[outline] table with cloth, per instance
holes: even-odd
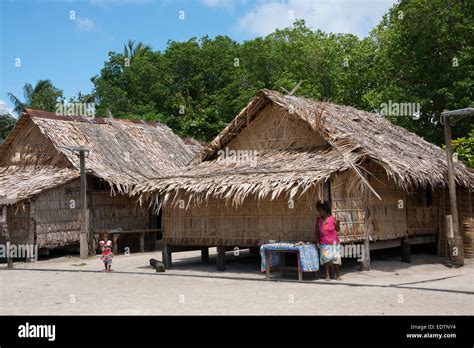
[[[319,269],[319,260],[317,248],[315,244],[276,243],[269,244],[264,244],[260,247],[261,263],[261,271],[266,273],[266,278],[270,277],[270,267],[282,266],[284,275],[286,270],[291,268],[286,267],[285,256],[285,252],[295,253],[297,254],[298,270],[298,279],[302,281],[302,272],[317,272]]]

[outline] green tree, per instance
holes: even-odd
[[[458,154],[458,159],[465,163],[468,167],[474,168],[474,130],[471,131],[467,136],[453,140],[452,143],[453,152]]]
[[[145,45],[140,41],[137,43],[135,43],[135,40],[128,40],[128,41],[124,46],[124,48],[123,55],[131,60],[135,58],[141,57],[152,52],[151,48],[149,46]]]
[[[440,113],[445,109],[454,109],[473,106],[474,78],[474,2],[453,0],[403,0],[399,5],[395,5],[384,17],[382,21],[372,32],[370,38],[374,44],[373,69],[373,88],[363,97],[366,104],[378,107],[381,102],[419,103],[421,107],[421,117],[415,120],[410,117],[393,117],[392,121],[414,132],[432,142],[439,144],[443,143],[443,130],[439,122]],[[453,129],[453,136],[462,137],[472,129],[472,119],[466,118]]]
[[[11,93],[8,93],[8,96],[14,105],[14,112],[20,115],[25,108],[30,108],[47,111],[56,111],[56,103],[63,98],[63,93],[52,84],[50,80],[39,80],[34,87],[30,83],[26,83],[23,88],[24,100],[23,102],[17,97]]]
[[[0,143],[2,143],[5,138],[6,138],[8,134],[13,128],[16,123],[17,120],[8,113],[9,112],[2,111],[2,114],[0,114]]]

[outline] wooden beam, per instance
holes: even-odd
[[[10,256],[10,250],[8,250],[10,247],[11,240],[8,226],[7,211],[8,207],[5,204],[2,208],[2,221],[1,221],[4,234],[6,242],[6,246],[7,250],[6,249],[7,255],[7,268],[12,270],[13,266],[13,262],[11,257]]]
[[[79,151],[80,161],[80,190],[81,212],[81,222],[80,245],[80,258],[83,259],[87,258],[89,254],[88,239],[89,219],[88,215],[87,202],[87,181],[85,169],[85,153],[84,149]]]
[[[96,252],[97,246],[97,242],[94,242],[94,233],[90,226],[94,226],[93,219],[93,214],[91,214],[93,207],[92,183],[92,176],[86,176],[86,189],[87,211],[87,235],[89,246],[88,248],[89,256],[94,256]]]
[[[401,246],[402,238],[395,238],[397,239],[382,240],[370,243],[370,250],[378,250],[392,248],[397,248]],[[410,246],[412,245],[421,244],[436,243],[436,235],[427,235],[425,236],[416,236],[408,238]]]
[[[28,225],[29,243],[34,244],[36,244],[36,207],[35,200],[31,198],[29,205],[29,221]],[[31,259],[32,258],[28,257],[27,257],[25,261],[30,263]]]
[[[450,120],[450,116],[444,116],[444,131],[446,147],[447,170],[448,178],[448,184],[450,197],[450,201],[452,221],[451,228],[452,226],[452,233],[447,227],[447,239],[449,248],[448,251],[451,265],[460,267],[464,265],[464,255],[463,240],[460,234],[456,192],[454,168],[452,156],[451,131]]]
[[[223,246],[218,246],[217,249],[218,253],[217,260],[217,270],[221,271],[225,271],[225,247]]]
[[[112,237],[113,241],[112,246],[113,250],[113,254],[116,255],[118,254],[118,239],[120,235],[121,234],[113,234]]]
[[[368,188],[370,185],[364,186],[364,236],[365,234],[364,242],[364,254],[363,259],[360,266],[362,271],[370,271],[370,224],[369,220],[370,216],[369,203],[369,197],[370,193]],[[365,178],[368,183],[368,177],[367,172],[365,174]]]

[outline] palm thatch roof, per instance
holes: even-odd
[[[76,179],[80,176],[78,171],[70,168],[59,168],[55,166],[23,166],[11,165],[13,166],[0,167],[0,204],[12,204],[31,197],[43,191],[69,182]]]
[[[0,168],[0,195],[16,201],[30,197],[44,189],[51,188],[69,181],[79,176],[80,165],[78,154],[67,149],[67,147],[84,147],[89,151],[86,157],[86,172],[107,181],[115,192],[127,193],[137,184],[157,176],[166,175],[189,163],[196,151],[196,144],[188,146],[164,124],[120,119],[93,119],[77,116],[58,116],[54,113],[27,109],[5,141],[0,147],[0,162],[4,162]],[[55,150],[65,159],[66,167],[41,161],[41,156],[22,160],[22,165],[8,163],[6,157],[14,143],[16,137],[29,122],[30,120],[53,145]]]
[[[349,169],[364,173],[362,164],[369,160],[376,162],[384,168],[387,174],[401,188],[406,190],[419,186],[441,187],[447,185],[445,152],[437,146],[375,114],[350,107],[293,96],[286,96],[274,91],[261,90],[256,96],[228,125],[221,133],[198,153],[193,160],[192,165],[178,170],[171,176],[157,177],[153,180],[148,180],[136,186],[134,193],[140,195],[142,199],[152,198],[159,203],[177,200],[185,196],[196,203],[214,196],[239,205],[248,196],[275,198],[282,194],[291,199],[328,180],[331,176]],[[253,121],[268,104],[273,104],[284,113],[287,118],[306,127],[326,141],[327,146],[320,149],[259,150],[257,164],[253,167],[249,161],[238,162],[217,157],[218,151],[223,149],[247,127],[251,127]],[[456,184],[474,190],[474,174],[461,163],[455,163]]]

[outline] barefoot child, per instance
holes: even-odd
[[[108,232],[103,232],[101,240],[99,244],[100,248],[101,248],[102,254],[101,258],[104,263],[106,273],[111,271],[111,267],[113,255],[112,250],[112,241],[108,239],[109,235]]]

